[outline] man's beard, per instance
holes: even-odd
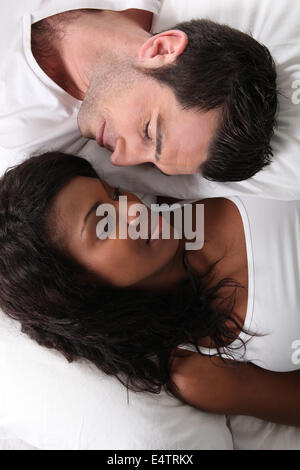
[[[78,124],[81,131],[83,131],[87,123],[93,122],[95,117],[99,118],[105,114],[105,110],[109,108],[109,103],[126,92],[126,90],[132,89],[137,81],[145,78],[143,73],[139,71],[134,67],[132,58],[116,58],[110,56],[109,62],[101,59],[101,65],[95,66],[95,72],[91,77],[89,86],[82,103],[78,115]]]

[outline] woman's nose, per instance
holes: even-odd
[[[130,145],[123,137],[119,137],[117,140],[115,149],[111,156],[111,163],[116,166],[131,166],[140,164],[146,161],[141,152],[137,149],[135,145]]]
[[[123,234],[126,232],[126,234],[130,234],[131,231],[135,231],[136,227],[140,225],[139,232],[148,233],[149,217],[149,213],[147,207],[139,201],[135,201],[128,200],[127,196],[123,196],[119,198],[118,210],[119,232]]]

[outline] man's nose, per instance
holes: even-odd
[[[129,145],[127,141],[123,137],[119,137],[117,140],[115,149],[111,156],[111,164],[118,166],[130,166],[137,165],[143,163],[147,160],[141,151],[133,145]]]

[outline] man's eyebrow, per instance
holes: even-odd
[[[162,127],[164,122],[162,116],[159,114],[157,118],[156,133],[156,141],[155,160],[158,161],[159,161],[161,156],[162,150],[162,140],[163,142]]]
[[[86,225],[88,218],[94,210],[98,209],[97,208],[101,203],[102,202],[98,201],[93,204],[93,205],[89,210],[85,216],[83,221],[83,225],[81,229],[80,236],[81,237]]]

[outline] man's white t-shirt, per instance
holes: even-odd
[[[290,0],[288,9],[285,0],[213,0],[209,2],[172,0],[23,0],[12,0],[1,5],[0,36],[0,174],[30,155],[53,150],[58,150],[84,156],[93,164],[99,175],[111,184],[120,186],[130,191],[173,196],[183,199],[241,195],[250,195],[279,199],[300,199],[300,8],[298,0]],[[116,10],[138,8],[154,12],[152,32],[156,32],[172,26],[177,22],[197,17],[207,17],[251,33],[270,48],[278,67],[278,82],[280,90],[278,124],[272,143],[274,156],[272,164],[247,181],[235,183],[219,183],[206,181],[200,174],[188,176],[165,176],[157,169],[143,166],[122,168],[115,167],[110,163],[108,151],[99,147],[95,141],[88,141],[80,135],[77,125],[77,115],[81,102],[70,96],[50,79],[37,64],[31,52],[31,24],[54,14],[77,8],[94,8]]]

